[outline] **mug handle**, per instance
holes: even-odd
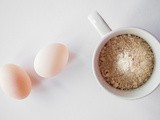
[[[96,29],[100,35],[102,37],[107,34],[107,33],[111,31],[111,29],[108,25],[96,10],[95,12],[91,13],[88,17],[89,20]]]

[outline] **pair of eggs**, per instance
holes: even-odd
[[[42,77],[47,78],[52,77],[56,75],[61,72],[62,69],[64,68],[68,61],[69,55],[69,51],[65,45],[58,43],[54,43],[56,44],[52,44],[46,47],[41,49],[36,56],[34,62],[34,68],[36,72],[36,73]],[[0,70],[0,85],[2,90],[8,95],[14,98],[18,99],[22,99],[26,98],[29,94],[32,88],[31,80],[29,76],[25,70],[21,67],[13,64],[5,64]]]

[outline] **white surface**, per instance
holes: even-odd
[[[4,64],[13,62],[22,65],[32,77],[34,86],[32,92],[28,98],[22,101],[18,101],[6,96],[1,90],[0,93],[0,120],[30,120],[85,120],[120,120],[124,119],[137,120],[158,120],[160,116],[160,87],[147,97],[137,100],[132,101],[120,99],[107,93],[99,84],[94,77],[91,68],[91,60],[93,51],[100,39],[100,37],[87,19],[88,14],[95,10],[99,11],[109,25],[113,29],[121,27],[129,27],[133,26],[142,28],[148,30],[160,40],[159,30],[160,32],[160,1],[156,0],[153,1],[149,0],[123,0],[119,1],[115,0],[103,0],[99,1],[87,0],[14,0],[0,0],[0,54],[1,58],[0,62],[0,66]],[[65,70],[59,75],[49,80],[44,80],[36,75],[33,70],[33,59],[38,50],[42,47],[52,42],[63,42],[68,46],[71,52],[70,60]]]

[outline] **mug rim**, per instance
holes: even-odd
[[[117,91],[122,91],[122,90],[117,89],[111,86],[107,83],[103,80],[102,79],[101,81],[102,77],[101,75],[101,79],[97,72],[98,71],[96,68],[97,59],[96,59],[98,55],[98,50],[102,48],[102,44],[105,43],[107,43],[114,35],[112,34],[123,31],[131,30],[135,31],[134,30],[140,31],[148,35],[149,35],[156,40],[159,44],[160,47],[160,44],[157,38],[149,32],[143,29],[134,27],[127,27],[125,28],[121,28],[111,31],[102,37],[101,41],[98,44],[94,52],[92,62],[92,66],[94,75],[100,84],[102,86],[103,86],[104,89],[108,91],[108,93],[110,93],[118,97],[120,97],[126,99],[137,99],[142,98],[150,94],[159,86],[160,82],[160,80],[155,87],[148,92],[145,93],[145,90],[142,95],[131,97],[127,97],[116,94],[112,92],[106,88],[106,84],[108,84],[109,86]],[[111,38],[107,38],[112,35],[113,35]],[[126,90],[129,91],[133,91],[134,89],[132,90]],[[135,89],[138,89],[142,86],[139,87]],[[136,36],[140,36],[140,37],[142,36],[138,35]],[[152,73],[153,75],[154,70]],[[145,39],[144,39],[145,41],[147,40]],[[127,33],[130,34],[132,33]],[[107,39],[108,41],[105,40]],[[148,44],[150,45],[149,42]],[[144,84],[146,84],[145,82]],[[152,49],[153,51],[153,48]],[[155,69],[155,66],[154,67]]]

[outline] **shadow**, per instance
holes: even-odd
[[[71,63],[76,57],[76,54],[70,51],[69,56],[68,63],[67,64]]]

